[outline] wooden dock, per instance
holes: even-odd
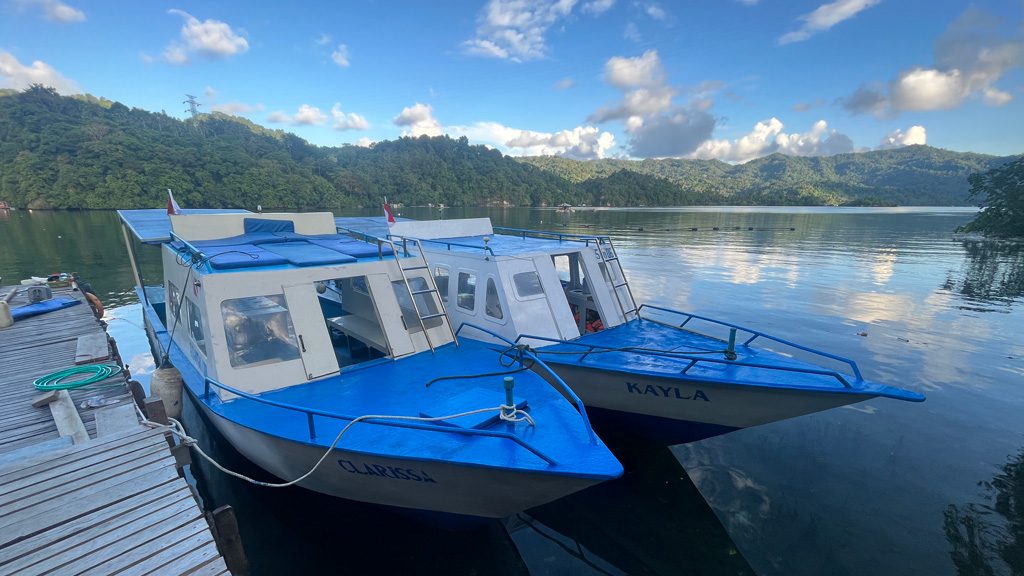
[[[115,375],[92,387],[43,395],[31,386],[35,378],[76,365],[101,362],[122,365],[116,347],[85,301],[78,305],[19,321],[0,333],[0,574],[229,574],[228,567],[220,553],[208,520],[179,468],[188,448],[178,447],[176,460],[165,432],[141,425],[125,375]],[[53,296],[83,299],[81,293],[56,289]],[[151,399],[141,404],[162,413],[162,404]],[[25,301],[23,294],[11,302],[12,309]],[[238,548],[227,553],[235,558]]]

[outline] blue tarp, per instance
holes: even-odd
[[[11,315],[15,321],[34,316],[62,309],[76,305],[81,304],[80,300],[67,296],[54,298],[36,303],[24,305],[11,309]]]

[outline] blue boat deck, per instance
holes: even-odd
[[[760,347],[738,345],[735,349],[737,357],[734,361],[724,360],[726,342],[696,332],[641,318],[599,332],[586,334],[572,341],[552,344],[539,349],[538,355],[550,364],[569,364],[628,375],[636,374],[690,381],[697,381],[727,385],[752,386],[850,394],[868,394],[921,402],[923,396],[912,392],[863,380]]]

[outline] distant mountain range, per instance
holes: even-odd
[[[1016,158],[955,152],[923,146],[823,157],[793,157],[775,154],[737,166],[712,160],[578,160],[556,157],[513,158],[461,138],[404,138],[376,143],[371,147],[317,147],[290,133],[267,129],[241,118],[213,112],[185,121],[91,96],[64,97],[47,88],[34,87],[24,91],[0,90],[0,198],[19,208],[126,208],[162,206],[169,187],[183,205],[197,207],[335,208],[376,205],[386,195],[392,202],[410,205],[550,205],[565,202],[595,206],[746,205],[969,205],[967,176],[1003,165]]]

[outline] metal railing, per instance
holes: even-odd
[[[516,343],[523,339],[531,339],[586,348],[586,351],[580,351],[580,361],[581,365],[591,353],[617,352],[654,357],[662,357],[688,361],[687,365],[681,370],[680,374],[685,374],[696,365],[703,363],[718,364],[815,375],[824,376],[835,379],[845,388],[852,389],[854,385],[841,373],[833,370],[774,365],[744,361],[711,358],[683,353],[676,353],[669,351],[662,352],[653,350],[631,349],[627,347],[614,347],[526,334],[522,334],[516,339]],[[537,352],[545,353],[543,349]]]
[[[739,330],[752,335],[740,345],[748,346],[758,338],[762,338],[812,354],[846,364],[850,367],[857,382],[864,380],[858,366],[852,359],[829,353],[805,346],[752,329],[739,325],[694,314],[648,304],[642,304],[637,311],[638,319],[644,320],[639,313],[645,308],[687,317],[677,328],[683,328],[691,320],[696,319]],[[647,320],[658,322],[648,318]]]
[[[531,351],[520,348],[519,352],[534,361],[535,365],[539,365],[558,385],[561,390],[574,404],[584,423],[585,428],[591,441],[595,441],[596,437],[593,431],[585,406],[582,401],[570,387],[542,360]],[[516,347],[521,337],[514,342],[486,328],[470,323],[463,323],[456,332],[456,337],[466,327],[472,328],[487,334],[507,344],[511,347]]]
[[[557,461],[526,441],[512,433],[472,428],[464,428],[448,425],[440,425],[410,421],[377,419],[368,419],[360,421],[370,424],[401,428],[407,428],[428,431],[497,438],[512,441],[553,466],[557,465]],[[315,441],[316,437],[315,417],[346,421],[352,421],[358,417],[354,416],[299,406],[267,399],[231,387],[207,377],[204,386],[204,399],[208,399],[212,392],[211,387],[219,388],[237,396],[273,407],[305,414],[307,422],[310,442]]]
[[[570,241],[583,242],[589,246],[590,242],[598,242],[603,239],[609,239],[610,237],[606,235],[590,235],[526,229],[506,227],[493,227],[493,230],[498,233],[515,236],[519,236],[523,238],[532,237],[550,239],[556,239],[560,241]]]

